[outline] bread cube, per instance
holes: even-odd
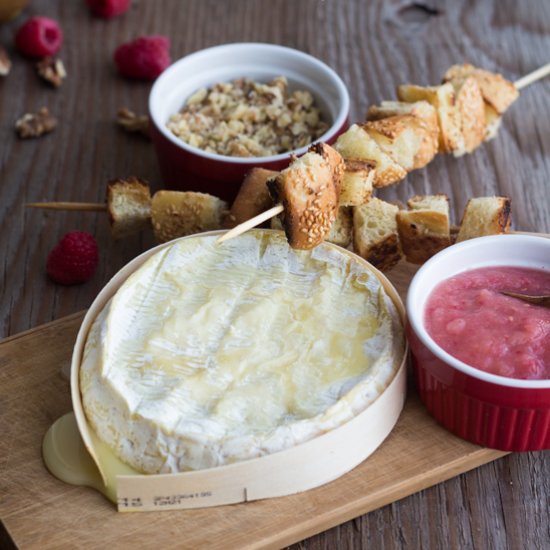
[[[113,238],[120,239],[141,231],[150,225],[151,209],[151,195],[149,185],[144,181],[134,176],[124,179],[114,179],[108,182],[106,197],[108,217]]]
[[[443,194],[416,196],[408,201],[409,210],[399,210],[396,216],[397,226],[402,249],[407,261],[417,264],[422,264],[433,255],[451,244],[450,237],[449,208],[449,198]]]
[[[406,170],[385,153],[360,125],[354,124],[344,133],[340,135],[334,147],[341,154],[344,159],[348,159],[373,162],[376,166],[373,183],[374,187],[383,187],[391,184],[403,179],[406,175]]]
[[[224,221],[223,226],[228,229],[232,228],[246,221],[267,210],[273,206],[273,201],[271,197],[266,183],[269,178],[276,176],[278,172],[258,167],[254,167],[246,174],[242,184],[229,212]]]
[[[507,197],[483,197],[473,198],[468,201],[462,219],[456,241],[459,242],[477,237],[507,233],[509,230],[511,222],[511,199]]]
[[[366,203],[371,198],[373,189],[373,183],[375,175],[376,163],[372,161],[353,159],[345,159],[345,171],[343,177],[339,202],[340,206],[356,206]]]
[[[455,94],[454,87],[449,82],[439,86],[425,87],[407,84],[398,86],[397,90],[397,94],[400,100],[413,103],[424,100],[430,103],[436,110],[438,119],[439,131],[439,150],[444,153],[450,153],[456,151],[460,151],[464,149],[464,141],[462,136],[460,119],[458,111],[455,104]]]
[[[151,207],[152,225],[156,240],[161,243],[180,237],[211,230],[220,229],[227,210],[227,203],[217,197],[200,192],[158,191],[153,197]]]
[[[353,244],[355,252],[380,270],[389,270],[403,258],[398,234],[396,216],[399,207],[374,197],[367,203],[353,208]]]

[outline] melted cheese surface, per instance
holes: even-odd
[[[308,252],[290,249],[283,234],[255,231],[218,245],[215,235],[181,239],[151,256],[121,287],[93,323],[87,340],[79,377],[85,414],[99,438],[109,445],[124,462],[145,473],[172,472],[206,468],[255,457],[293,446],[344,423],[371,403],[391,381],[402,359],[405,341],[396,310],[377,278],[352,256],[326,244]]]

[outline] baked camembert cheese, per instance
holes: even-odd
[[[214,234],[176,240],[155,253],[127,279],[97,317],[88,334],[80,370],[80,390],[87,420],[100,439],[122,460],[142,473],[165,473],[208,468],[270,454],[302,443],[341,425],[368,407],[389,385],[402,362],[405,345],[401,321],[395,306],[380,282],[364,262],[336,246],[324,244],[311,251],[291,250],[283,233],[255,230],[219,245]]]

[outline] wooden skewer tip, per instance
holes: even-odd
[[[283,212],[284,208],[282,204],[278,204],[262,213],[238,225],[221,236],[217,240],[218,244],[236,237],[269,219]]]
[[[37,203],[26,203],[24,207],[30,208],[59,210],[80,211],[107,211],[107,205],[103,203],[66,202],[39,202]]]
[[[537,81],[549,75],[550,73],[550,63],[548,63],[526,75],[517,80],[514,84],[517,89],[520,90]]]

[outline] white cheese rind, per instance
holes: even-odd
[[[207,468],[269,454],[299,444],[346,422],[373,402],[392,380],[404,352],[404,336],[397,312],[378,279],[351,255],[325,245],[310,251],[292,251],[281,234],[254,231],[219,246],[214,236],[183,239],[153,255],[122,286],[93,323],[85,347],[80,373],[80,385],[86,417],[97,434],[124,462],[145,473],[173,472]]]

